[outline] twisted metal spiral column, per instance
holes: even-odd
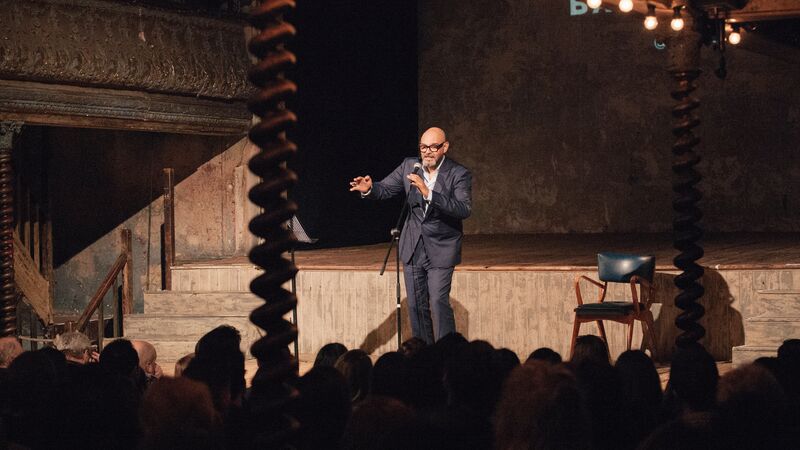
[[[16,336],[16,304],[17,300],[14,276],[14,245],[13,236],[14,218],[12,150],[14,134],[18,133],[21,129],[21,124],[12,122],[2,122],[0,126],[0,252],[2,259],[0,266],[0,333],[4,336]]]
[[[674,259],[674,265],[682,271],[674,280],[674,284],[681,290],[675,299],[675,305],[683,311],[675,320],[676,326],[683,331],[676,338],[676,346],[685,347],[700,340],[705,334],[705,329],[697,322],[703,317],[705,310],[698,302],[704,293],[704,287],[697,281],[703,277],[704,269],[696,263],[703,255],[703,250],[698,241],[702,238],[703,232],[698,223],[703,215],[697,205],[703,195],[696,187],[703,177],[694,169],[701,159],[693,150],[700,140],[691,131],[701,122],[692,114],[699,106],[699,101],[690,95],[695,89],[693,82],[699,75],[699,53],[702,40],[701,34],[693,30],[694,21],[690,20],[683,32],[670,43],[670,72],[677,85],[670,95],[678,102],[672,109],[673,120],[673,133],[676,139],[672,147],[673,159],[672,163],[674,200],[673,245],[680,252]]]
[[[254,448],[277,447],[291,437],[298,427],[297,421],[285,414],[287,404],[297,396],[296,391],[285,383],[287,379],[297,375],[298,362],[289,352],[288,346],[297,339],[297,328],[283,317],[297,305],[296,296],[282,287],[297,274],[297,269],[291,261],[284,258],[283,254],[293,248],[296,240],[285,224],[296,212],[298,206],[285,198],[284,192],[296,183],[298,177],[283,164],[296,152],[296,147],[284,134],[296,121],[296,116],[286,108],[284,102],[296,92],[296,85],[282,75],[295,64],[295,56],[284,48],[284,44],[296,34],[294,27],[283,20],[284,14],[295,7],[294,0],[265,0],[253,9],[248,21],[261,32],[250,40],[248,48],[260,61],[250,70],[249,79],[260,90],[250,102],[249,108],[261,120],[250,129],[249,139],[261,149],[249,162],[249,169],[263,180],[249,191],[250,200],[263,209],[262,213],[252,219],[249,226],[251,232],[263,239],[263,243],[253,248],[249,255],[251,261],[263,269],[264,273],[251,282],[250,290],[265,300],[265,304],[251,312],[250,320],[265,331],[265,335],[251,346],[251,352],[258,360],[259,368],[253,381],[251,411],[261,425],[255,437]]]

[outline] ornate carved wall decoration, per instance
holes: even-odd
[[[216,19],[198,17],[111,1],[87,0],[0,0],[0,78],[95,87],[106,87],[221,99],[246,99],[251,92],[246,79],[249,62],[245,46],[244,24]]]

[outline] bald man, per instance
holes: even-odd
[[[7,369],[16,357],[23,353],[23,349],[19,340],[15,337],[2,337],[0,340],[0,369]]]
[[[360,192],[363,198],[382,200],[406,193],[409,212],[406,216],[399,242],[399,254],[404,266],[404,274],[409,310],[409,317],[413,335],[431,343],[455,331],[454,315],[449,300],[454,267],[461,262],[462,221],[471,215],[471,174],[468,169],[446,156],[450,147],[443,129],[433,127],[422,133],[418,147],[420,157],[406,158],[390,175],[378,182],[373,182],[369,175],[356,177],[350,183],[350,191]],[[423,166],[418,175],[414,173],[414,165],[419,163]]]
[[[161,377],[163,372],[159,365],[156,363],[157,355],[155,347],[150,342],[139,340],[133,340],[131,343],[136,351],[139,359],[139,365],[146,375],[148,381],[152,381]]]

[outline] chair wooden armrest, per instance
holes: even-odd
[[[642,277],[637,275],[633,275],[630,279],[630,283],[634,308],[638,312],[639,308],[639,304],[643,304],[645,308],[649,308],[651,302],[653,297],[654,287],[652,283],[646,279]],[[643,296],[644,303],[641,302],[637,293],[636,286],[638,284],[647,290],[650,295]]]
[[[576,278],[574,282],[577,300],[579,306],[583,306],[583,301],[582,294],[580,288],[580,283],[582,279],[588,281],[596,286],[600,289],[600,293],[599,297],[598,302],[602,303],[605,297],[606,285],[585,275],[581,275]]]

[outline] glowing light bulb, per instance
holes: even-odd
[[[654,16],[647,16],[644,21],[644,27],[648,30],[653,30],[657,28],[658,22],[657,18]]]
[[[619,5],[618,4],[620,11],[621,11],[625,13],[630,12],[633,8],[633,1],[631,0],[620,0]]]
[[[682,19],[680,11],[681,7],[674,8],[674,13],[670,25],[673,30],[678,31],[682,30],[684,26],[684,20]]]
[[[733,45],[738,45],[741,41],[741,35],[738,31],[734,30],[736,31],[731,32],[728,37],[728,42]]]
[[[587,2],[586,2],[588,7],[594,9],[599,8],[602,4],[602,0],[587,0]]]

